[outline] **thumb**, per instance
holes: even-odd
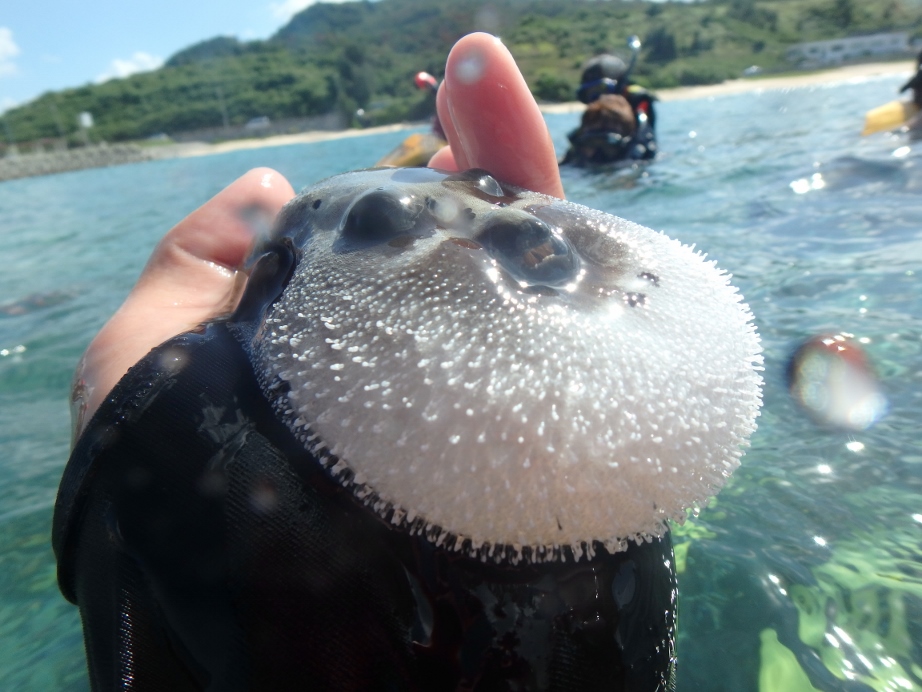
[[[249,171],[171,229],[155,248],[137,283],[121,306],[91,342],[75,374],[73,401],[76,433],[126,371],[158,344],[234,308],[246,278],[241,269],[255,241],[259,227],[268,227],[283,205],[294,196],[294,190],[282,174],[263,168]]]

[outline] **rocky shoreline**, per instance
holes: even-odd
[[[155,158],[152,153],[135,144],[117,144],[109,145],[104,143],[85,147],[48,152],[8,155],[0,159],[0,181],[37,176],[89,168],[104,167],[144,161]]]
[[[10,155],[0,158],[0,181],[96,167],[110,166],[156,159],[209,155],[245,149],[296,144],[346,137],[364,136],[382,132],[395,131],[421,125],[404,123],[358,130],[354,129],[338,130],[320,129],[297,133],[210,143],[202,141],[180,142],[160,146],[142,147],[135,144],[101,144],[75,149],[51,152]],[[752,91],[776,89],[807,88],[836,82],[871,79],[896,74],[912,75],[916,65],[911,61],[892,62],[855,64],[805,74],[732,80],[720,84],[657,90],[657,96],[662,101],[712,97]],[[548,113],[580,112],[584,107],[583,103],[543,104],[541,110]]]

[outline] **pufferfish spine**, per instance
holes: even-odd
[[[255,252],[245,293],[234,313],[158,345],[122,378],[89,422],[66,466],[55,508],[52,536],[62,594],[79,605],[93,690],[493,690],[659,692],[675,688],[677,575],[667,522],[715,493],[736,465],[759,412],[761,355],[749,312],[726,276],[696,251],[622,219],[503,184],[481,170],[455,174],[419,169],[356,172],[330,178],[306,190],[282,211],[276,230]]]
[[[591,557],[596,543],[615,553],[629,542],[663,535],[667,520],[682,521],[688,508],[708,501],[738,464],[760,406],[760,348],[749,310],[725,274],[698,252],[648,228],[585,207],[501,184],[481,170],[454,175],[423,170],[361,172],[349,179],[367,192],[343,196],[337,177],[306,192],[283,214],[282,234],[303,239],[300,260],[283,294],[268,308],[252,355],[265,390],[290,428],[338,479],[385,519],[448,548],[495,562]]]

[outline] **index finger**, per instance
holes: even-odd
[[[437,102],[440,119],[449,141],[454,161],[459,168],[484,168],[502,180],[529,189],[563,198],[564,193],[553,143],[542,114],[512,56],[498,38],[484,33],[475,33],[464,37],[455,44],[447,60],[445,78],[439,92]],[[439,165],[438,156],[433,163]]]

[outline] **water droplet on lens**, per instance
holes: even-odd
[[[511,197],[515,199],[516,195],[505,190],[502,186],[488,171],[478,168],[473,168],[453,173],[445,177],[443,182],[448,184],[457,183],[463,183],[466,191],[478,191],[497,200],[493,203],[499,206],[507,206],[500,200]]]
[[[278,492],[275,486],[267,479],[261,479],[255,483],[251,491],[249,499],[250,508],[255,512],[261,514],[267,514],[273,512],[277,507],[279,500]]]
[[[468,54],[461,59],[456,65],[455,70],[455,74],[460,82],[467,85],[471,85],[480,81],[484,74],[486,66],[486,59],[480,50],[471,50]]]
[[[506,195],[499,183],[490,175],[485,175],[475,182],[475,187],[487,194],[496,197],[502,197]]]
[[[879,420],[887,411],[888,403],[868,358],[863,350],[849,335],[837,334],[815,336],[804,342],[794,353],[789,361],[787,371],[789,389],[793,398],[820,424],[850,430],[865,430]]]

